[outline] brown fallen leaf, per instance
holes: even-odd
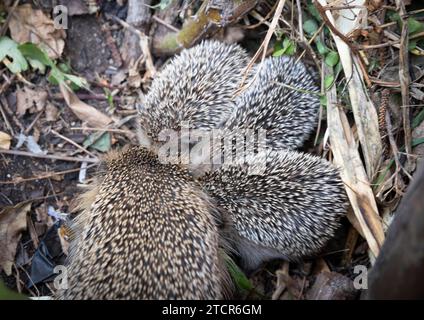
[[[58,119],[59,111],[51,102],[47,102],[47,104],[45,110],[46,121],[55,121]]]
[[[106,127],[112,120],[111,118],[93,107],[80,100],[65,84],[61,83],[60,86],[60,90],[67,104],[72,110],[77,117],[81,120],[88,123],[90,126],[97,127]]]
[[[15,41],[21,44],[27,42],[31,42],[38,45],[47,52],[48,56],[53,59],[56,59],[60,57],[63,51],[65,44],[64,38],[66,38],[66,34],[63,29],[55,28],[54,22],[40,10],[34,9],[32,8],[31,4],[25,4],[17,7],[13,12],[9,25],[11,36]]]
[[[12,268],[15,258],[17,246],[21,238],[21,234],[27,227],[27,214],[30,210],[32,204],[28,202],[24,202],[14,206],[5,207],[0,213],[0,266],[8,276],[12,274]]]
[[[44,109],[47,99],[48,95],[46,91],[42,90],[33,90],[28,88],[27,86],[22,89],[18,89],[16,94],[17,104],[17,116],[22,117],[26,112],[34,106],[36,111],[40,111]]]
[[[6,149],[6,150],[10,149],[10,148],[12,137],[8,134],[4,132],[0,131],[0,148],[2,149]]]

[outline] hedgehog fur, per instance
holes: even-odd
[[[216,214],[210,200],[188,174],[186,170],[177,165],[162,165],[155,155],[141,147],[131,147],[126,151],[116,154],[106,161],[106,170],[92,190],[85,195],[80,203],[84,210],[76,217],[75,239],[72,245],[68,263],[69,288],[62,292],[60,298],[67,299],[221,299],[224,291],[226,275],[220,252]]]
[[[235,100],[236,108],[223,127],[230,130],[241,129],[266,129],[266,140],[267,146],[282,149],[295,149],[301,146],[316,126],[319,104],[319,90],[310,73],[303,64],[290,57],[271,57],[264,60],[263,65],[257,64],[251,72],[251,78],[252,84]]]
[[[169,60],[153,81],[151,87],[142,104],[138,106],[139,116],[139,139],[141,144],[147,146],[160,144],[163,139],[159,134],[165,130],[173,130],[179,132],[182,126],[186,125],[191,129],[208,130],[219,127],[229,116],[235,108],[233,98],[241,80],[241,75],[248,62],[247,54],[240,46],[227,44],[216,41],[205,41],[192,48],[183,50],[180,54]]]
[[[222,166],[216,171],[206,174],[201,180],[205,192],[215,199],[222,211],[227,213],[232,221],[234,230],[233,239],[247,269],[254,269],[262,262],[271,258],[279,258],[293,260],[319,253],[338,228],[340,217],[346,213],[346,195],[338,171],[327,161],[318,157],[288,150],[265,150],[258,153]]]

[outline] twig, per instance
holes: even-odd
[[[0,31],[0,36],[4,36],[9,26],[9,22],[12,16],[13,11],[15,10],[18,5],[20,1],[21,0],[16,0],[12,7],[10,8],[9,13]]]
[[[399,151],[394,138],[393,133],[391,121],[389,112],[386,109],[386,116],[385,121],[386,119],[387,132],[389,139],[390,144],[398,172],[401,168],[404,172],[408,177],[408,178],[412,180],[411,176],[408,172],[402,165],[398,157]]]
[[[56,172],[49,173],[45,175],[31,177],[29,178],[24,178],[13,181],[0,181],[0,185],[6,185],[13,184],[13,185],[36,180],[41,180],[57,176],[80,171],[80,168],[75,168],[77,169],[72,169]],[[86,167],[88,168],[86,169],[94,167],[97,164],[92,164]]]
[[[98,163],[99,161],[98,159],[86,158],[70,157],[66,156],[50,155],[38,154],[24,151],[14,150],[10,150],[0,149],[0,153],[3,154],[15,155],[20,156],[32,157],[37,158],[41,158],[55,160],[67,161],[72,162],[81,162]]]
[[[402,101],[402,107],[403,122],[404,136],[405,148],[407,156],[408,170],[413,170],[413,159],[408,155],[412,154],[412,140],[410,120],[410,111],[407,107],[409,104],[409,88],[410,82],[408,54],[408,47],[409,41],[408,28],[407,13],[405,9],[404,1],[400,0],[396,0],[396,6],[399,12],[399,14],[402,20],[402,26],[399,59],[399,77],[401,89]]]
[[[3,95],[1,98],[0,96],[0,103],[8,114],[12,117],[12,119],[16,126],[18,126],[22,133],[24,131],[24,127],[15,115],[10,108],[6,99]]]
[[[80,127],[71,127],[70,130],[79,130],[96,131],[112,132],[121,133],[127,134],[129,133],[133,133],[129,130],[117,129],[108,128],[104,128]]]
[[[306,42],[304,35],[303,26],[303,22],[301,6],[300,0],[296,0],[296,2],[298,13],[298,19],[299,29],[300,39],[302,42]]]
[[[25,135],[28,135],[31,130],[42,114],[44,112],[40,111],[35,118],[24,132]]]
[[[1,101],[0,102],[0,112],[2,116],[2,117],[4,120],[4,122],[7,128],[10,132],[12,135],[13,137],[15,134],[13,128],[10,124],[3,109]]]
[[[52,129],[51,132],[55,135],[73,145],[79,149],[86,153],[95,159],[98,159],[96,155],[95,155],[91,152],[70,139],[64,136]]]
[[[266,56],[267,49],[271,38],[275,30],[282,12],[283,8],[284,8],[285,0],[279,0],[279,2],[268,30],[264,39],[260,46],[246,68],[240,85],[241,88],[235,93],[238,94],[247,89],[255,80],[261,69]],[[243,86],[249,74],[251,68],[258,58],[262,51],[262,55],[261,62],[257,71],[255,75],[247,85]]]
[[[181,31],[177,28],[171,25],[162,19],[158,17],[155,15],[153,15],[152,18],[159,23],[163,25],[172,31],[177,32]]]

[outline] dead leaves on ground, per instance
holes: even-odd
[[[26,112],[28,110],[34,107],[36,112],[42,111],[47,103],[47,99],[48,95],[46,91],[42,90],[33,90],[27,87],[21,88],[23,89],[18,89],[16,93],[17,105],[17,109],[16,114],[17,112],[18,117],[22,117]]]
[[[15,41],[21,44],[27,42],[31,42],[38,45],[45,50],[50,58],[55,59],[60,57],[64,49],[66,33],[63,29],[55,28],[53,20],[48,17],[40,10],[36,10],[32,8],[31,4],[26,4],[17,7],[14,11],[10,20],[9,25],[11,36]]]
[[[80,100],[73,91],[68,88],[65,84],[61,83],[60,88],[62,94],[67,104],[72,110],[77,117],[82,121],[86,122],[90,125],[94,127],[106,127],[113,120],[108,116],[99,111],[93,107]]]
[[[3,149],[9,150],[10,148],[12,137],[8,134],[4,132],[0,131],[0,148]]]
[[[0,266],[8,276],[12,274],[12,267],[14,263],[17,246],[21,238],[22,233],[27,227],[27,214],[30,210],[31,206],[31,202],[24,202],[17,205],[4,208],[0,213]]]

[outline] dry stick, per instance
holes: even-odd
[[[275,30],[278,23],[279,18],[282,12],[286,0],[279,0],[279,2],[272,20],[266,35],[261,45],[253,57],[250,61],[244,72],[242,80],[240,84],[240,87],[235,94],[239,94],[248,88],[255,80],[259,73],[261,69],[266,56],[267,49],[272,35]],[[260,65],[255,75],[247,85],[243,86],[248,76],[249,72],[255,62],[262,51],[262,56]]]
[[[52,129],[51,132],[55,135],[73,145],[79,149],[86,153],[95,159],[98,159],[96,155],[95,155],[91,152],[70,139],[64,136]]]
[[[29,126],[24,132],[25,135],[28,135],[31,130],[42,114],[44,112],[40,111],[35,118],[31,123]]]
[[[408,172],[402,165],[398,157],[399,151],[394,138],[393,133],[391,121],[389,112],[390,111],[386,110],[386,116],[385,121],[386,119],[387,132],[392,150],[397,169],[399,172],[401,168],[404,172],[408,177],[408,178],[412,180],[412,177]]]
[[[8,15],[5,22],[4,23],[0,31],[0,37],[5,35],[6,32],[9,26],[9,22],[11,18],[13,12],[19,4],[20,0],[16,0],[12,7],[11,7]]]
[[[71,127],[70,130],[81,130],[94,131],[98,131],[111,132],[128,134],[129,133],[133,133],[129,130],[117,129],[97,128],[93,127],[88,128],[84,127]]]
[[[18,181],[0,181],[0,185],[18,184],[30,181],[47,179],[56,176],[63,175],[69,173],[77,172],[81,170],[80,168],[75,168],[77,169],[71,169],[62,171],[47,173],[49,174],[39,176],[35,176],[28,178],[18,179]],[[87,169],[91,168],[97,164],[92,164],[87,166]]]
[[[177,28],[171,25],[162,19],[158,17],[155,15],[152,16],[153,20],[154,20],[159,23],[163,25],[172,31],[177,32],[181,31]]]
[[[145,58],[146,69],[150,72],[152,76],[156,73],[156,68],[155,68],[148,44],[148,37],[143,33],[118,17],[108,14],[106,14],[106,17],[111,19],[117,22],[130,31],[138,36],[139,40],[139,44],[142,52]]]
[[[22,132],[24,131],[24,127],[23,126],[18,119],[14,114],[10,108],[7,101],[5,97],[0,97],[0,105],[1,103],[7,113],[11,116],[13,121],[15,124],[21,131]]]
[[[10,132],[12,135],[13,137],[15,134],[13,128],[10,124],[10,122],[9,122],[3,109],[1,101],[0,102],[0,112],[2,116],[2,117],[4,120],[4,122],[7,128]]]
[[[0,149],[0,154],[7,154],[11,155],[24,156],[38,158],[42,158],[46,159],[57,160],[73,162],[81,162],[98,163],[99,161],[98,159],[86,158],[70,157],[66,156],[50,155],[38,154],[24,151],[14,150],[8,150]]]
[[[250,13],[250,15],[258,20],[259,22],[253,25],[251,25],[243,26],[243,29],[252,29],[256,28],[261,25],[265,23],[267,23],[267,21],[271,15],[275,10],[278,3],[276,2],[269,12],[267,14],[265,17],[260,16],[258,12],[256,10],[252,10]]]
[[[401,88],[402,102],[402,110],[403,120],[404,136],[405,148],[407,156],[408,170],[413,170],[413,161],[410,155],[412,152],[412,140],[410,120],[409,97],[409,88],[410,82],[408,54],[408,45],[409,41],[408,30],[407,13],[405,9],[405,3],[401,0],[396,0],[396,6],[399,12],[399,14],[402,20],[401,43],[400,42],[399,65],[399,76]],[[409,173],[407,177],[410,177]]]
[[[303,29],[303,20],[301,6],[300,0],[296,0],[297,7],[298,13],[298,14],[299,32],[301,41],[304,42],[306,42]]]

